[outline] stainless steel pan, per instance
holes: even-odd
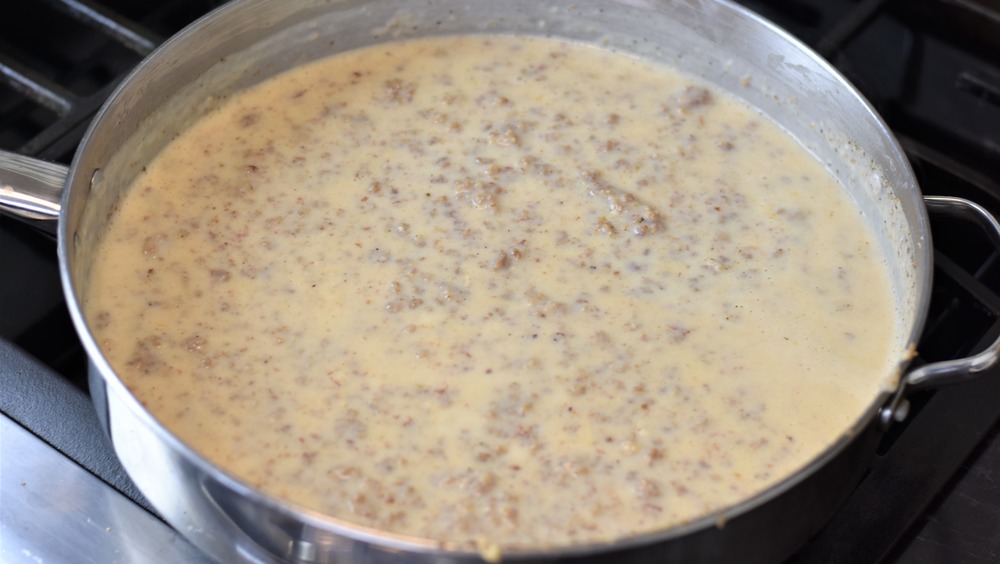
[[[923,197],[900,147],[872,108],[833,68],[786,33],[753,14],[723,0],[582,0],[571,2],[520,0],[297,0],[291,1],[247,0],[231,3],[180,32],[144,61],[117,89],[93,122],[70,168],[0,153],[0,203],[8,211],[40,222],[57,218],[61,276],[74,322],[92,361],[90,383],[95,406],[118,455],[134,482],[166,520],[195,544],[219,560],[345,562],[407,559],[425,562],[479,560],[478,554],[455,552],[434,543],[356,527],[267,496],[209,464],[157,423],[126,389],[96,344],[80,308],[93,252],[128,182],[168,141],[229,94],[299,64],[346,49],[394,39],[438,34],[494,32],[550,35],[591,42],[665,62],[735,94],[777,121],[834,171],[874,229],[892,262],[897,314],[905,329],[898,344],[902,377],[898,388],[878,394],[837,442],[805,468],[766,491],[718,513],[680,527],[599,545],[575,546],[542,552],[504,554],[506,560],[550,561],[569,558],[673,562],[775,562],[786,558],[825,522],[862,475],[884,428],[905,415],[907,391],[967,378],[997,362],[1000,341],[974,357],[903,371],[922,328],[930,294],[932,250],[926,210],[965,215],[989,229],[1000,247],[1000,225],[980,206],[957,198]]]

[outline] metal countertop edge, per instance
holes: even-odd
[[[0,414],[0,548],[0,561],[7,563],[118,563],[129,564],[151,562],[204,563],[211,561],[168,526],[125,496],[112,489],[64,455],[42,441],[5,415]]]

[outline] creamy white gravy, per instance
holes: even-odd
[[[893,300],[883,257],[860,217],[831,175],[773,123],[727,96],[666,68],[594,48],[542,39],[479,36],[430,39],[363,49],[305,66],[235,96],[167,147],[137,180],[107,230],[85,309],[105,354],[137,398],[175,435],[230,473],[275,496],[354,523],[464,547],[522,548],[598,542],[684,523],[744,499],[799,469],[835,441],[872,401],[894,364]]]

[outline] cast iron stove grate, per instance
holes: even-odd
[[[1000,216],[1000,187],[995,172],[1000,164],[1000,3],[984,0],[747,0],[739,2],[764,15],[815,48],[862,90],[899,137],[926,193],[969,197]],[[995,369],[980,381],[913,397],[912,417],[889,432],[866,478],[830,524],[794,558],[793,562],[879,562],[996,561],[1000,556],[1000,487],[974,479],[1000,468],[1000,371]],[[123,75],[167,37],[220,3],[207,0],[173,0],[151,4],[121,0],[51,0],[19,4],[0,24],[0,147],[67,164],[95,112]],[[72,416],[92,420],[86,395],[85,356],[70,323],[59,285],[54,242],[31,228],[0,215],[0,338],[48,365],[17,373],[17,384],[0,386],[0,409],[135,501],[145,503],[121,472],[102,437],[89,436],[92,426],[64,421]],[[934,221],[935,281],[930,316],[921,342],[919,362],[959,357],[982,347],[1000,334],[1000,255],[984,234],[968,225]],[[942,537],[942,529],[957,528],[960,534]],[[976,499],[954,508],[954,500],[971,497]],[[62,400],[76,409],[53,405]]]

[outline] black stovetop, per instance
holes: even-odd
[[[739,2],[767,17],[813,47],[842,71],[883,115],[905,149],[925,193],[960,196],[975,200],[1000,217],[1000,2],[990,0],[747,0]],[[827,527],[792,560],[797,563],[816,562],[1000,562],[1000,372],[995,368],[978,381],[914,396],[911,418],[888,433],[865,479]],[[14,16],[0,20],[0,148],[68,163],[90,119],[117,80],[162,40],[221,2],[206,0],[164,0],[160,2],[51,0],[19,4]],[[77,419],[92,420],[86,399],[85,355],[71,326],[59,284],[53,239],[0,214],[0,376],[0,410],[142,504],[102,439]],[[1000,335],[1000,252],[979,229],[958,222],[933,222],[936,267],[931,310],[919,350],[919,363],[954,358],[980,349]],[[1,370],[12,355],[28,355],[42,362],[19,362],[15,375]]]

